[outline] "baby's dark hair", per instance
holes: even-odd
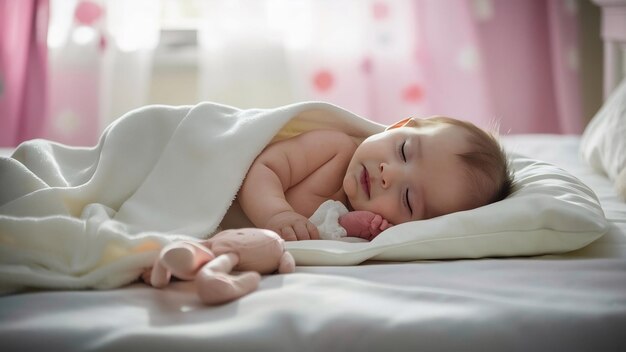
[[[493,203],[506,198],[511,192],[514,178],[509,163],[506,153],[498,140],[496,132],[488,132],[469,122],[448,117],[442,116],[436,116],[421,121],[427,121],[437,123],[444,123],[461,127],[468,133],[468,142],[470,150],[457,155],[465,165],[469,177],[472,183],[476,186],[473,190],[475,198],[480,202],[476,207]]]

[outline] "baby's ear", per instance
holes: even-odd
[[[417,126],[418,124],[417,120],[415,118],[409,117],[392,124],[385,129],[386,131],[389,130],[400,127],[411,126]]]

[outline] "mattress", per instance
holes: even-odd
[[[216,307],[203,306],[197,298],[192,282],[177,282],[163,290],[154,289],[140,283],[109,291],[38,291],[0,297],[0,339],[3,351],[19,351],[51,348],[64,351],[105,350],[117,351],[280,350],[495,350],[626,350],[623,334],[626,323],[626,202],[620,200],[607,177],[595,173],[578,158],[579,136],[521,135],[504,137],[504,143],[507,149],[556,164],[577,176],[596,192],[611,224],[607,234],[587,247],[567,254],[520,258],[492,258],[473,260],[423,261],[404,263],[370,261],[358,266],[338,267],[297,267],[296,274],[264,276],[258,291],[230,304]]]

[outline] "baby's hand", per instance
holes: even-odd
[[[309,221],[306,217],[294,212],[289,211],[276,214],[269,219],[265,227],[266,228],[274,231],[280,235],[285,241],[302,240],[319,239],[319,233],[317,227]]]
[[[367,240],[371,240],[379,234],[393,225],[379,215],[369,211],[353,211],[344,215],[339,218],[339,223],[347,232],[347,236],[352,237],[359,237]]]

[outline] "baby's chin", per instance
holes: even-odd
[[[350,198],[347,197],[346,200],[346,206],[348,210],[349,211],[353,211],[355,210],[350,199]]]

